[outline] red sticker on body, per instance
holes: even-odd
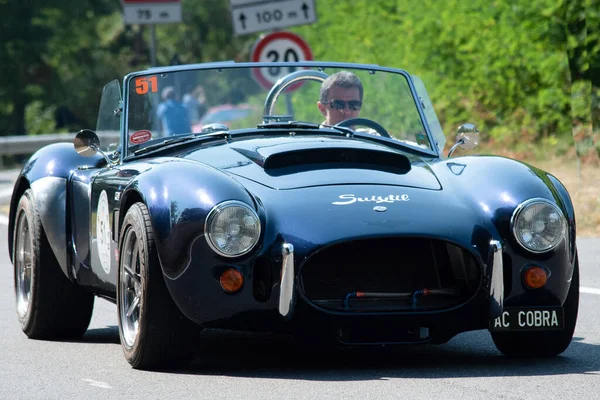
[[[152,135],[150,131],[146,130],[141,130],[134,133],[130,136],[129,140],[131,144],[141,144],[146,142],[152,138]]]

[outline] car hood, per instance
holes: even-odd
[[[299,136],[287,138],[257,138],[195,150],[186,154],[185,158],[210,165],[227,173],[245,178],[271,188],[281,190],[334,185],[362,184],[412,187],[431,190],[440,190],[442,186],[429,165],[421,158],[368,140],[352,138],[308,137]]]

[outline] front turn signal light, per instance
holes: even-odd
[[[537,266],[531,266],[526,269],[523,273],[523,282],[525,286],[529,289],[537,289],[543,287],[547,281],[548,275],[545,269],[541,267]]]
[[[244,279],[241,273],[237,270],[233,268],[230,268],[221,273],[219,281],[222,288],[228,293],[234,293],[239,291],[242,287],[244,283]]]

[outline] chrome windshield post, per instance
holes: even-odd
[[[489,259],[488,265],[491,265],[490,299],[490,318],[495,318],[501,315],[503,307],[504,286],[503,279],[503,270],[502,247],[500,241],[495,240],[491,240],[490,244],[488,260]]]
[[[285,242],[282,247],[282,275],[280,287],[279,312],[281,315],[289,319],[292,315],[294,300],[294,282],[295,278],[294,265],[294,245]]]

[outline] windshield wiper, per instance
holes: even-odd
[[[329,128],[340,131],[340,132],[348,134],[351,136],[353,136],[355,132],[355,131],[348,127],[339,126],[335,125],[323,124],[320,126]]]
[[[191,135],[179,136],[173,137],[151,145],[137,150],[133,152],[134,155],[138,155],[143,154],[164,146],[188,141],[194,139],[199,138],[198,134],[189,134]]]
[[[317,129],[321,126],[315,123],[295,121],[285,121],[283,122],[273,122],[261,124],[257,124],[257,128],[262,129],[267,129],[296,128],[300,128]]]
[[[288,121],[284,122],[276,122],[256,125],[260,129],[266,129],[297,128],[317,129],[325,127],[333,129],[343,133],[353,135],[355,132],[351,128],[333,125],[312,123],[308,122],[292,121]]]

